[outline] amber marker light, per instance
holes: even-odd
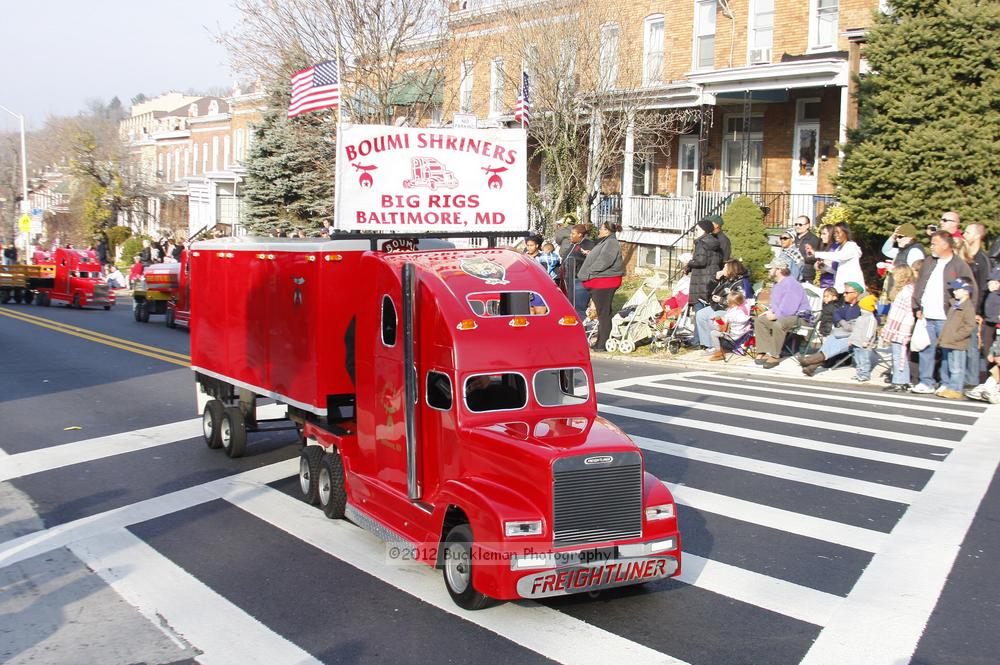
[[[524,317],[515,317],[510,320],[509,325],[512,327],[525,327],[529,325],[528,319]]]
[[[579,320],[574,316],[568,315],[560,318],[558,324],[565,326],[573,326],[578,324]]]
[[[475,321],[471,319],[466,319],[459,322],[457,326],[457,330],[472,330],[478,327]]]
[[[335,261],[341,261],[343,257],[339,254],[329,254],[324,256],[324,260],[328,262]]]

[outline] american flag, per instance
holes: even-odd
[[[530,122],[530,108],[529,85],[529,76],[527,72],[522,72],[522,85],[515,109],[514,119],[524,127],[528,126]]]
[[[313,65],[294,74],[291,79],[292,94],[287,118],[292,118],[309,111],[331,108],[337,108],[339,104],[339,83],[338,68],[336,60],[330,60]]]

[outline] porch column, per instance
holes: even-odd
[[[629,113],[624,150],[624,163],[622,181],[622,199],[621,204],[622,224],[623,228],[629,227],[631,223],[631,210],[632,206],[631,197],[633,189],[634,140],[634,113]]]
[[[590,127],[589,160],[587,170],[590,184],[596,194],[595,198],[590,208],[590,221],[596,226],[598,222],[598,212],[600,207],[601,189],[601,174],[598,169],[599,157],[602,146],[602,127],[603,119],[600,109],[595,109]]]
[[[849,86],[841,86],[840,91],[840,113],[839,117],[838,154],[838,169],[842,163],[844,156],[843,145],[847,142],[848,116],[851,110],[851,90]]]

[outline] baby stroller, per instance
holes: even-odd
[[[687,302],[680,310],[675,317],[666,319],[656,341],[654,343],[657,348],[666,348],[670,354],[677,354],[682,347],[693,339],[695,332],[695,323],[693,303]]]
[[[611,332],[605,346],[606,350],[610,352],[631,353],[640,345],[650,340],[654,336],[656,322],[662,311],[662,306],[655,292],[664,284],[665,278],[660,276],[653,276],[645,280],[612,320]]]

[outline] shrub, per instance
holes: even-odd
[[[732,243],[732,257],[740,260],[750,272],[751,281],[758,281],[765,278],[764,266],[773,258],[773,252],[768,242],[763,221],[764,217],[763,212],[750,198],[742,196],[733,200],[722,215],[724,221],[723,230]]]
[[[135,235],[127,238],[123,243],[120,263],[124,268],[129,266],[134,262],[134,257],[140,253],[143,249],[142,242],[144,237]]]

